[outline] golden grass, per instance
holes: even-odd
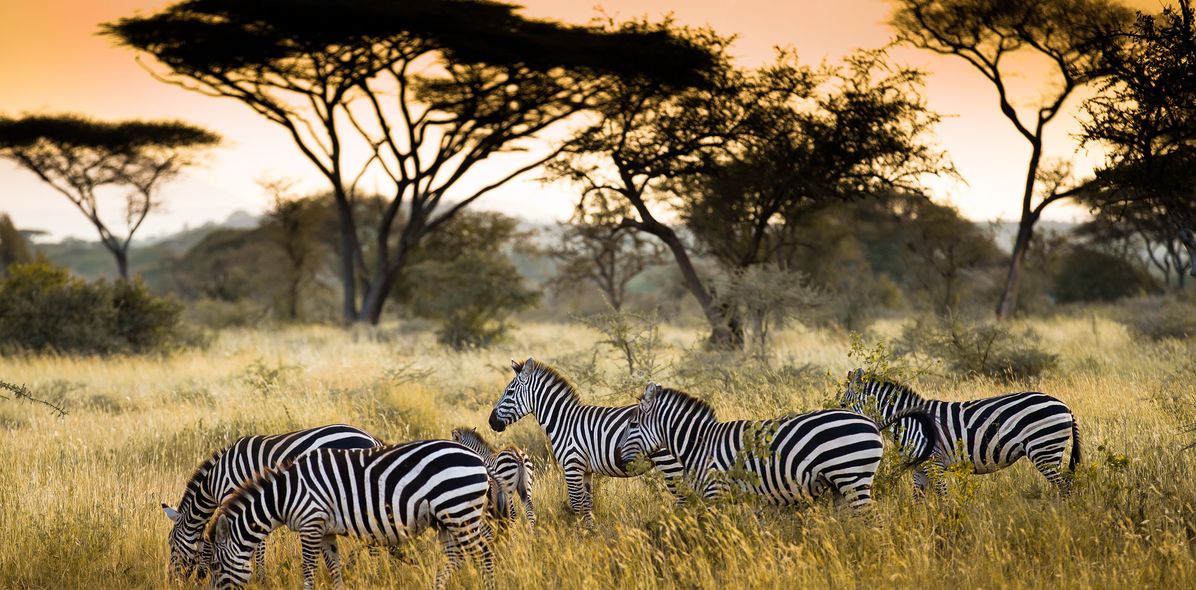
[[[1192,353],[1185,343],[1146,344],[1135,341],[1118,325],[1098,318],[1037,321],[1045,342],[1063,357],[1058,370],[1030,387],[1051,393],[1071,405],[1080,420],[1086,453],[1073,496],[1060,499],[1026,462],[994,475],[959,478],[948,497],[914,504],[908,475],[889,472],[878,480],[874,510],[859,516],[822,502],[804,509],[740,505],[674,510],[657,477],[597,481],[596,530],[586,533],[568,512],[560,470],[549,463],[538,475],[536,502],[541,525],[533,534],[521,523],[504,539],[497,552],[497,580],[500,588],[721,587],[1101,588],[1196,587],[1196,486],[1192,452],[1183,452],[1179,425],[1194,418],[1195,389],[1175,374]],[[39,406],[0,400],[0,588],[127,588],[194,587],[196,583],[174,584],[167,578],[167,521],[158,502],[176,503],[189,472],[209,453],[241,434],[279,431],[331,422],[352,422],[389,441],[448,436],[454,426],[484,427],[487,414],[509,376],[508,359],[533,356],[552,363],[587,358],[596,336],[576,327],[544,324],[523,327],[501,348],[458,354],[437,347],[429,334],[316,328],[223,333],[210,348],[162,359],[33,357],[0,360],[0,378],[65,399],[71,414],[59,420]],[[429,533],[407,551],[413,564],[370,553],[353,540],[341,541],[349,587],[427,587],[444,559]],[[733,396],[712,380],[691,389],[713,402],[723,418],[762,417],[818,408],[832,391],[824,384],[733,386]],[[778,337],[774,364],[813,364],[837,376],[852,367],[845,335],[795,329]],[[271,538],[266,566],[270,586],[297,587],[302,583],[297,538],[282,531]],[[956,400],[991,395],[1010,388],[984,381],[927,380],[918,387],[927,394]],[[491,440],[521,445],[543,466],[547,454],[543,434],[530,419]],[[679,367],[693,331],[666,329],[664,357]],[[632,393],[581,388],[584,399],[629,404]],[[454,578],[454,587],[479,587],[477,573],[470,567]],[[619,366],[609,358],[602,366],[613,374]]]

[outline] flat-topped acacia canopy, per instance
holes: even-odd
[[[178,121],[153,121],[135,120],[111,122],[94,120],[75,114],[56,115],[31,115],[19,118],[0,117],[0,150],[26,148],[31,147],[42,141],[48,141],[65,147],[92,148],[115,152],[154,147],[179,147],[213,145],[220,141],[219,136],[206,130]]]
[[[277,64],[291,57],[333,50],[343,61],[330,65],[329,76],[344,75],[330,68],[370,68],[393,60],[393,50],[412,54],[439,51],[455,62],[524,67],[538,72],[561,68],[650,78],[661,82],[683,85],[698,84],[714,60],[708,52],[662,30],[609,30],[525,18],[514,12],[520,7],[505,3],[474,0],[424,0],[419,2],[362,0],[186,0],[153,15],[129,17],[101,26],[102,31],[125,45],[150,53],[176,71],[199,70],[213,72]]]

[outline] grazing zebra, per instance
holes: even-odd
[[[174,523],[168,537],[172,570],[177,576],[186,577],[199,567],[201,575],[206,572],[210,556],[201,535],[214,512],[240,485],[268,467],[275,466],[315,449],[329,448],[342,449],[377,447],[383,445],[377,438],[357,428],[341,424],[333,424],[284,434],[242,437],[229,446],[216,452],[197,468],[189,480],[176,510],[162,502],[163,511]],[[260,573],[264,558],[264,546],[255,556]]]
[[[639,474],[630,472],[618,453],[618,443],[636,406],[611,407],[587,405],[581,402],[573,386],[553,368],[528,358],[524,363],[510,362],[515,375],[496,404],[489,418],[489,425],[497,433],[529,413],[535,417],[549,438],[553,457],[564,473],[570,505],[575,514],[580,514],[586,527],[593,527],[593,501],[592,478],[593,473],[614,477],[631,477]],[[662,471],[668,483],[681,474],[681,465],[665,451],[650,456],[656,467]],[[670,482],[669,489],[676,493]]]
[[[853,508],[863,508],[871,504],[871,486],[882,456],[883,442],[879,433],[895,421],[879,425],[861,414],[842,410],[824,410],[767,420],[719,421],[709,404],[684,392],[649,383],[631,418],[631,423],[621,444],[623,455],[626,460],[663,448],[674,454],[684,467],[686,478],[696,493],[708,500],[725,498],[733,487],[778,504],[809,503],[829,489],[837,499],[845,500]],[[915,411],[901,416],[912,418],[932,428],[934,420],[927,413]],[[911,464],[917,464],[930,457],[932,447],[911,458]]]
[[[1074,474],[1075,466],[1081,459],[1081,447],[1077,420],[1066,404],[1047,394],[1036,392],[1014,393],[971,401],[957,402],[924,399],[907,387],[896,383],[869,379],[861,368],[848,373],[848,383],[842,405],[861,412],[875,408],[886,420],[910,409],[925,410],[935,417],[940,431],[938,435],[945,441],[944,452],[932,461],[942,468],[961,462],[969,462],[975,473],[991,473],[1007,467],[1024,456],[1053,484],[1065,495],[1070,491],[1070,479],[1061,472],[1064,449],[1070,438],[1072,444],[1068,470]],[[925,445],[927,432],[920,424],[903,421],[903,428],[895,433],[898,443],[907,449],[918,449]],[[927,473],[920,467],[914,472],[915,496],[922,496],[927,484]],[[940,482],[939,493],[945,493],[945,482]]]
[[[319,450],[304,455],[284,467],[267,470],[237,491],[223,505],[207,533],[213,548],[213,588],[222,589],[240,588],[248,581],[250,556],[272,530],[284,525],[299,533],[303,559],[304,590],[312,590],[320,553],[337,588],[344,586],[336,537],[350,534],[380,544],[395,546],[431,527],[436,529],[449,561],[437,574],[434,585],[440,589],[468,554],[480,558],[486,588],[493,588],[492,532],[484,517],[505,518],[501,508],[507,501],[500,487],[490,478],[485,464],[476,453],[454,441],[432,440],[371,449]]]
[[[522,502],[526,518],[533,527],[537,522],[532,498],[533,478],[533,469],[530,458],[520,449],[512,445],[496,451],[474,428],[457,428],[452,431],[452,439],[466,446],[482,457],[493,477],[503,488],[506,495],[510,500],[508,508],[509,518],[513,523],[517,518],[516,497]]]

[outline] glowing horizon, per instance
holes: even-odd
[[[138,13],[149,14],[171,3],[163,0],[102,0],[88,3],[49,0],[39,3],[0,3],[0,114],[73,112],[101,119],[150,118],[181,119],[212,129],[227,138],[224,146],[215,150],[206,166],[196,168],[165,188],[166,208],[150,215],[137,237],[145,239],[224,218],[236,210],[259,214],[269,201],[255,180],[268,177],[296,178],[303,193],[324,190],[324,184],[282,129],[262,119],[237,101],[209,97],[156,81],[137,63],[137,55],[96,34],[98,24]],[[967,184],[942,181],[930,186],[937,201],[953,203],[968,217],[980,221],[1018,218],[1028,145],[998,112],[993,87],[961,60],[907,48],[892,50],[893,60],[928,71],[926,93],[930,107],[945,116],[936,133],[940,147],[947,151]],[[776,45],[795,46],[804,63],[835,62],[855,49],[881,47],[892,38],[887,22],[892,7],[887,0],[844,0],[834,3],[731,0],[654,0],[649,10],[634,0],[601,1],[606,13],[619,18],[672,16],[683,25],[709,25],[723,33],[739,33],[733,52],[741,66],[755,66],[768,62]],[[31,174],[4,160],[0,165],[0,211],[11,215],[18,228],[46,230],[50,239],[68,237],[95,240],[95,230],[69,202]],[[572,208],[571,186],[541,186],[533,172],[480,200],[476,206],[539,221],[566,219]],[[581,23],[595,16],[594,0],[526,0],[524,15]],[[1073,114],[1082,96],[1072,96],[1070,110],[1052,125],[1046,142],[1048,156],[1068,156],[1076,146],[1070,135],[1079,130]],[[1036,97],[1043,81],[1032,63],[1024,63],[1013,88],[1022,102]],[[1072,220],[1085,215],[1078,207],[1060,204],[1047,208],[1045,219]],[[1101,158],[1100,153],[1076,156],[1076,171],[1082,174]],[[1162,5],[1150,0],[1128,2],[1132,8],[1156,12]]]

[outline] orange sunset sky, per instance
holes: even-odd
[[[146,238],[225,217],[237,209],[260,213],[268,201],[256,181],[265,177],[300,179],[301,190],[317,191],[324,187],[281,130],[233,100],[207,97],[155,81],[136,62],[134,53],[96,35],[97,24],[140,12],[149,13],[171,2],[149,0],[31,1],[0,0],[0,114],[76,112],[100,118],[179,118],[222,133],[226,140],[205,162],[163,189],[167,208],[152,215],[138,235]],[[887,24],[892,7],[886,0],[524,0],[525,15],[585,23],[598,7],[617,17],[674,15],[680,23],[712,26],[722,32],[740,35],[733,51],[741,65],[756,66],[770,60],[774,45],[795,46],[805,63],[833,62],[857,48],[884,46],[892,36]],[[955,203],[966,216],[979,220],[1016,218],[1028,146],[998,112],[993,87],[961,60],[910,49],[896,49],[892,54],[895,60],[930,72],[926,91],[931,108],[947,116],[937,129],[938,142],[951,156],[966,183],[952,182],[934,186],[936,200]],[[19,228],[48,230],[51,238],[71,236],[95,240],[94,230],[72,204],[27,172],[0,160],[0,211],[10,214]],[[485,197],[478,205],[542,222],[566,218],[571,208],[570,186],[541,186],[533,174]],[[1037,63],[1021,62],[1013,89],[1020,105],[1031,106],[1049,81]],[[1070,113],[1057,121],[1048,139],[1047,154],[1071,157],[1077,145],[1070,135],[1079,129]],[[1076,219],[1084,212],[1066,205],[1048,208],[1048,219]],[[1158,0],[1127,1],[1132,8],[1156,13],[1162,6]],[[1102,158],[1100,153],[1081,154],[1080,173]],[[114,203],[110,219],[119,222],[119,203]],[[1082,97],[1072,97],[1073,112]]]

